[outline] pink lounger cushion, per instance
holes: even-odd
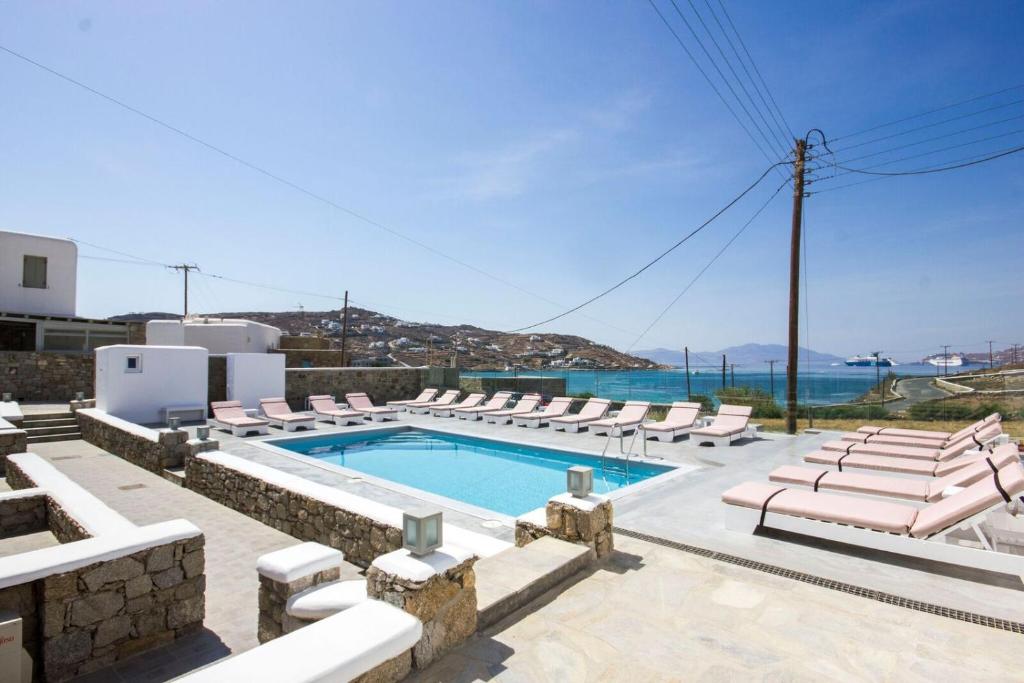
[[[641,427],[646,431],[666,432],[693,427],[701,409],[701,403],[683,402],[674,402],[668,413],[663,421],[644,425]]]
[[[262,426],[270,424],[265,420],[259,419],[251,417],[245,414],[243,407],[240,401],[223,401],[221,402],[212,402],[211,407],[215,420],[227,424],[240,427],[251,426]]]
[[[366,413],[395,413],[398,411],[394,408],[382,407],[374,406],[367,395],[366,393],[350,393],[346,394],[346,400],[353,409]]]
[[[752,411],[752,407],[746,406],[734,406],[721,404],[712,425],[692,430],[690,435],[707,436],[732,436],[743,433],[747,428]]]
[[[424,389],[417,397],[413,399],[391,401],[387,402],[392,405],[406,405],[418,403],[423,403],[432,401],[437,394],[437,389]]]
[[[517,416],[521,414],[528,414],[534,411],[541,400],[541,396],[537,394],[526,394],[512,408],[488,412],[486,415],[494,417],[500,417]]]
[[[502,409],[511,397],[512,392],[502,391],[494,394],[487,402],[480,406],[467,408],[459,408],[455,412],[466,413],[480,413],[498,410]]]
[[[853,453],[848,455],[833,451],[815,451],[804,456],[805,462],[842,468],[865,469],[886,472],[927,476],[943,476],[987,457],[987,453],[982,454],[966,455],[944,462]]]
[[[568,411],[572,403],[573,399],[569,397],[554,397],[542,412],[538,412],[516,416],[520,419],[539,420],[544,420],[565,415]]]
[[[616,417],[596,421],[591,424],[592,427],[611,427],[623,425],[631,425],[640,424],[645,418],[650,406],[650,402],[634,401],[627,401]]]
[[[954,433],[935,431],[881,427],[867,425],[861,427],[856,431],[867,434],[883,434],[895,436],[916,437],[937,440],[951,440],[981,429],[989,425],[1000,422],[1002,416],[998,413],[994,413]]]
[[[333,398],[329,395],[313,395],[308,397],[309,404],[315,413],[325,416],[338,417],[350,417],[363,415],[357,411],[339,409]]]
[[[1024,468],[1018,463],[1000,469],[997,476],[987,477],[957,493],[927,506],[920,511],[911,529],[911,535],[922,538],[932,535],[1004,501],[1000,487],[1011,499],[1024,492]],[[999,487],[995,484],[998,478]]]
[[[899,534],[907,534],[914,523],[918,510],[912,506],[787,488],[772,484],[749,482],[734,487],[723,494],[721,499],[726,503],[759,510],[767,503],[767,511],[776,513],[873,529]]]
[[[551,418],[550,422],[570,424],[577,424],[588,423],[602,418],[607,412],[611,402],[606,399],[593,399],[588,399],[577,415],[567,415],[560,417]]]
[[[265,415],[276,420],[286,422],[308,421],[312,419],[309,415],[301,414],[292,412],[286,401],[283,397],[260,399],[260,406]]]

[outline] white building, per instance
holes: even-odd
[[[243,319],[191,318],[185,321],[177,320],[151,320],[146,325],[147,344],[165,346],[196,346],[206,348],[212,354],[243,353],[265,353],[280,346],[281,330],[272,326]]]
[[[126,322],[76,318],[77,262],[77,245],[71,240],[0,230],[0,351],[53,351],[69,353],[89,352],[98,347],[128,341],[128,327]]]
[[[208,393],[208,354],[205,348],[189,347],[165,347],[144,345],[116,345],[96,349],[96,407],[114,416],[140,424],[165,423],[169,410],[191,412],[195,418],[205,418]]]

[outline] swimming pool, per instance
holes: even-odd
[[[674,470],[668,466],[630,461],[627,469],[623,460],[602,457],[414,428],[403,428],[359,434],[343,434],[270,440],[268,444],[330,464],[507,515],[516,516],[545,505],[548,499],[566,490],[566,469],[573,465],[591,466],[594,470],[594,489],[596,493],[609,493]]]

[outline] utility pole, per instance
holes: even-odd
[[[732,388],[735,388],[735,379],[734,370],[735,364],[731,363],[730,364],[730,384]]]
[[[770,393],[773,401],[775,400],[774,395],[775,395],[774,374],[774,364],[779,361],[774,359],[766,361],[770,367]]]
[[[691,385],[689,365],[688,351],[688,347],[684,345],[684,357],[686,378],[687,400],[690,401],[691,399]]]
[[[795,434],[797,430],[797,392],[799,305],[800,267],[802,210],[804,194],[804,179],[806,148],[806,140],[800,139],[795,144],[794,179],[794,187],[791,232],[789,317],[788,324],[788,348],[786,396],[787,400],[786,431],[790,434]]]
[[[723,390],[726,386],[726,355],[723,353],[722,358],[721,374],[722,386]]]
[[[943,359],[944,357],[943,368],[943,375],[948,376],[949,357],[948,350],[950,345],[943,345],[944,350]]]
[[[989,347],[989,360],[990,370],[994,368],[993,357],[993,346],[994,340],[987,340]]]
[[[170,268],[177,271],[183,272],[184,276],[184,307],[183,320],[187,319],[188,315],[188,297],[189,291],[188,280],[190,271],[199,271],[199,267],[194,264],[180,264],[178,265],[167,266]]]
[[[876,376],[876,384],[878,388],[880,394],[881,406],[884,407],[884,387],[882,384],[880,377],[880,372],[879,359],[881,351],[875,351],[873,354],[875,358]]]
[[[341,354],[341,361],[342,367],[347,367],[346,358],[347,335],[348,315],[348,291],[346,290],[344,294],[344,300],[342,318],[342,331]]]

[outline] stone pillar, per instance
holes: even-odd
[[[80,401],[73,398],[69,403],[70,411],[74,413],[81,409],[86,409],[95,408],[95,399],[84,399]]]
[[[258,641],[263,643],[291,632],[312,622],[293,618],[286,614],[287,600],[298,593],[318,585],[339,579],[343,555],[341,551],[313,542],[306,542],[261,556],[257,561],[257,569],[259,576],[259,604]]]
[[[598,558],[606,556],[613,551],[613,507],[607,497],[595,494],[591,494],[584,498],[576,498],[567,492],[551,498],[545,508],[540,508],[517,519],[515,534],[516,546],[521,547],[540,537],[548,535],[573,543],[585,545],[593,548]]]
[[[418,557],[403,549],[380,556],[374,560],[367,572],[367,597],[373,599],[378,599],[398,607],[423,621],[423,635],[413,649],[413,666],[421,670],[473,635],[477,625],[477,601],[474,566],[477,557],[470,552],[453,546],[443,546],[428,555]]]
[[[22,453],[27,450],[27,431],[20,429],[2,429],[0,432],[0,476],[5,476],[6,472],[6,456],[11,454]]]

